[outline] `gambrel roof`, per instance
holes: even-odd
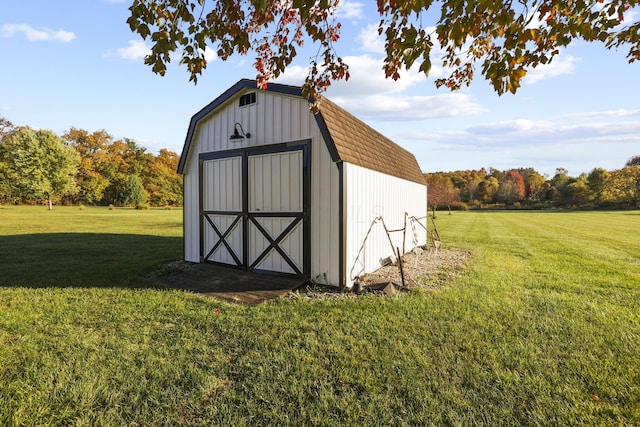
[[[412,154],[334,103],[324,97],[319,104],[319,112],[314,116],[334,162],[343,161],[382,173],[422,184],[426,183],[418,163]],[[179,174],[183,172],[197,123],[240,91],[246,89],[257,89],[256,80],[242,79],[193,116],[190,122],[178,169]],[[302,97],[301,87],[270,83],[267,87],[267,91]]]

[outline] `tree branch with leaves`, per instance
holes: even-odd
[[[550,62],[575,39],[600,43],[607,48],[626,48],[629,63],[640,59],[640,22],[626,22],[632,10],[640,4],[640,0],[499,0],[472,1],[448,0],[437,2],[430,0],[376,0],[379,16],[378,33],[385,38],[385,55],[383,68],[386,78],[400,79],[400,70],[417,66],[427,77],[435,60],[448,71],[449,76],[435,80],[436,86],[444,86],[454,90],[471,83],[477,71],[490,82],[497,93],[516,92],[529,69]],[[212,48],[220,59],[226,60],[235,55],[256,55],[254,64],[260,88],[282,74],[298,54],[298,49],[308,42],[318,46],[317,54],[311,58],[302,93],[315,100],[335,81],[349,78],[348,66],[337,53],[336,45],[340,38],[341,25],[337,16],[339,0],[133,0],[127,21],[132,31],[152,42],[151,52],[144,60],[156,74],[164,75],[172,53],[178,53],[191,81],[196,82],[207,65],[205,51]]]

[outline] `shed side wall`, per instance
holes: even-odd
[[[339,175],[337,166],[332,161],[315,120],[304,99],[276,93],[251,90],[245,90],[239,92],[227,102],[197,123],[184,171],[184,232],[185,260],[200,263],[199,184],[198,154],[311,139],[311,278],[323,283],[338,285],[339,277],[338,237],[339,227]],[[241,124],[245,132],[251,133],[251,138],[233,142],[229,138],[236,122]],[[257,92],[257,103],[248,106],[240,107],[237,99],[246,92]]]
[[[426,186],[351,164],[346,162],[344,166],[346,225],[345,276],[348,284],[351,284],[354,278],[362,274],[374,271],[380,267],[380,259],[393,255],[392,246],[381,222],[372,223],[378,217],[382,217],[388,230],[398,230],[404,227],[405,213],[419,219],[422,224],[426,225],[427,203],[427,191]],[[405,246],[407,253],[416,246],[426,244],[426,229],[417,224],[412,228],[409,220],[407,219]],[[403,232],[394,232],[390,234],[394,249],[399,248],[402,253]]]

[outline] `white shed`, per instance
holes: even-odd
[[[189,262],[214,262],[252,271],[296,275],[316,282],[339,286],[351,286],[355,278],[380,268],[380,259],[394,254],[393,247],[411,249],[426,242],[427,189],[421,170],[413,155],[327,99],[322,100],[319,113],[313,115],[299,87],[269,83],[267,90],[258,90],[254,80],[240,80],[191,118],[177,172],[184,174],[184,257]],[[386,233],[381,221],[375,219],[382,218],[388,229],[405,231]]]

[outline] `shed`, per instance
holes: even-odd
[[[373,271],[380,267],[380,260],[394,254],[394,247],[410,249],[426,243],[427,190],[423,175],[413,155],[326,98],[322,99],[319,112],[313,115],[299,87],[270,83],[266,90],[258,90],[255,80],[242,79],[191,117],[178,169],[184,177],[184,258],[192,263],[213,262],[248,270],[273,274],[288,274],[325,284],[349,287],[359,275]],[[380,218],[389,230],[401,230],[387,234]]]

